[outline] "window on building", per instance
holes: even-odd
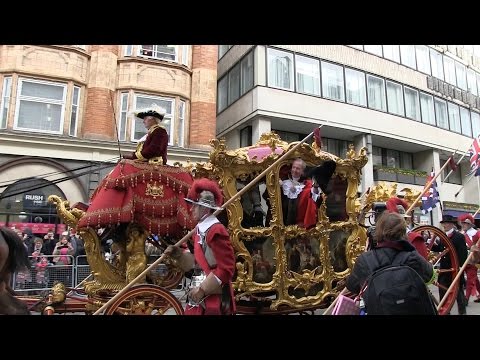
[[[420,95],[420,103],[422,122],[426,124],[436,125],[435,124],[435,114],[433,98],[432,96],[421,92]]]
[[[174,144],[181,147],[185,146],[184,145],[185,119],[186,104],[185,101],[181,100],[179,102],[179,106],[178,127],[178,141]]]
[[[480,45],[473,45],[473,51],[474,55],[477,55],[475,56],[480,57]]]
[[[440,99],[436,98],[434,100],[435,110],[435,114],[437,125],[438,126],[445,129],[449,129],[448,117],[447,110],[446,102]]]
[[[382,166],[393,168],[409,169],[413,169],[413,154],[411,153],[390,149],[373,146],[372,150],[373,154],[373,165]]]
[[[219,113],[225,109],[228,105],[228,74],[227,74],[218,82],[217,95],[217,112]]]
[[[478,95],[477,88],[476,74],[473,70],[469,69],[468,68],[466,73],[467,77],[467,91],[471,92],[472,94],[477,96]]]
[[[139,45],[139,55],[142,56],[157,59],[172,61],[177,61],[178,57],[178,49],[177,45]]]
[[[181,63],[186,66],[188,66],[189,54],[190,45],[183,45],[182,48],[182,56]]]
[[[403,116],[405,115],[404,111],[403,98],[402,85],[389,81],[386,82],[387,88],[387,94],[388,112],[394,114]]]
[[[248,126],[240,130],[240,147],[244,147],[251,146],[252,144],[252,127],[250,126]]]
[[[229,83],[228,88],[228,105],[230,105],[240,97],[240,63],[238,63],[229,71],[228,78]]]
[[[123,47],[124,51],[124,56],[132,56],[133,54],[133,45],[126,45]]]
[[[169,145],[173,145],[173,140],[172,131],[175,127],[174,118],[175,100],[171,98],[158,97],[154,96],[144,95],[135,94],[135,104],[134,108],[138,109],[150,107],[153,103],[165,109],[166,113],[163,120],[162,120],[161,124],[166,130],[169,135]],[[134,117],[134,121],[132,122],[131,139],[133,141],[138,141],[146,134],[146,130],[141,119]]]
[[[400,52],[399,45],[383,45],[383,53],[385,58],[396,62],[400,63]]]
[[[401,152],[400,150],[400,165],[402,169],[413,169],[413,154],[411,153],[405,152]]]
[[[76,86],[74,86],[73,94],[72,99],[71,116],[70,120],[69,135],[75,137],[77,136],[78,118],[79,107],[80,95],[80,87]]]
[[[299,92],[316,95],[320,95],[320,71],[319,60],[299,55],[295,55],[296,78],[297,90]]]
[[[418,91],[414,89],[405,86],[404,89],[405,103],[405,107],[406,117],[417,121],[421,121],[420,106]]]
[[[278,134],[281,139],[281,140],[291,143],[289,142],[301,141],[307,135],[297,133],[284,131],[272,129],[272,131],[273,131]]]
[[[477,90],[479,97],[480,95],[480,74],[476,73]]]
[[[118,130],[118,137],[119,141],[125,141],[127,137],[126,131],[127,127],[128,107],[128,93],[124,92],[125,93],[121,93],[120,100],[120,109],[121,107],[120,115],[120,122]]]
[[[432,76],[433,76],[443,81],[444,80],[443,59],[443,55],[440,53],[430,48],[430,56],[431,64]]]
[[[471,112],[472,131],[472,132],[473,137],[477,137],[480,136],[480,114],[476,112],[472,111]]]
[[[463,90],[467,90],[467,85],[466,70],[465,65],[462,64],[458,62],[455,62],[455,66],[457,83],[456,85]]]
[[[459,166],[456,171],[452,172],[449,177],[445,180],[444,180],[450,171],[451,170],[449,166],[446,166],[442,174],[442,181],[449,183],[461,185],[462,183],[462,178],[461,167]],[[440,162],[441,166],[445,165],[446,160],[441,159]]]
[[[326,151],[337,156],[341,158],[345,158],[348,148],[348,141],[329,138],[324,138],[323,140],[322,138],[322,143],[325,150]]]
[[[416,69],[415,49],[414,45],[400,45],[401,62],[402,64],[411,68]]]
[[[241,72],[241,81],[240,86],[241,84],[240,94],[241,96],[253,88],[254,78],[253,55],[253,51],[252,51],[242,59],[240,64]]]
[[[470,137],[472,136],[472,131],[470,117],[470,112],[467,108],[461,107],[460,108],[460,116],[461,122],[462,134],[463,134]]]
[[[383,56],[382,51],[382,45],[364,45],[364,50],[371,53],[381,57]]]
[[[218,45],[218,59],[221,59],[225,54],[232,46],[233,45]]]
[[[35,131],[48,133],[59,134],[63,133],[63,121],[65,108],[66,90],[66,84],[43,81],[30,79],[20,78],[18,84],[18,95],[16,104],[17,108],[14,125],[14,129],[21,130]]]
[[[322,80],[322,87],[323,97],[331,99],[345,101],[344,86],[343,67],[341,66],[326,62],[321,62]]]
[[[352,69],[346,68],[345,71],[346,95],[346,99],[347,103],[359,105],[363,106],[367,106],[366,93],[365,73]]]
[[[10,100],[11,96],[12,78],[13,77],[9,76],[4,78],[2,92],[2,96],[0,108],[0,128],[7,128],[8,113]]]
[[[374,166],[383,166],[382,148],[374,146],[372,148],[372,162]]]
[[[448,116],[450,128],[450,130],[459,133],[461,133],[460,117],[460,111],[459,106],[450,102],[448,102]]]
[[[431,67],[429,55],[429,49],[427,46],[423,45],[416,45],[415,48],[416,53],[417,69],[420,71],[429,75],[431,75]]]
[[[268,86],[280,88],[290,90],[294,90],[293,69],[293,54],[278,50],[270,48],[267,49],[268,75]]]
[[[400,152],[396,150],[388,149],[386,149],[386,166],[392,168],[400,168]]]
[[[386,104],[386,99],[384,79],[380,78],[367,74],[368,103],[369,108],[383,111],[387,111]]]
[[[418,70],[429,75],[431,75],[431,65],[429,48],[427,46],[423,45],[416,45],[415,48],[417,67]]]
[[[455,65],[455,64],[454,60],[444,55],[443,59],[444,67],[445,81],[450,84],[456,86]]]

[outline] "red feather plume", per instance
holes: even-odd
[[[474,225],[475,223],[473,216],[470,214],[466,213],[464,214],[463,214],[458,217],[458,221],[461,222],[465,222],[469,223],[466,221],[467,219],[471,222],[470,223]]]
[[[403,200],[397,197],[392,197],[394,198],[390,198],[386,203],[386,208],[391,212],[399,213],[398,212],[397,205],[401,205],[404,209],[406,212],[409,207],[407,203]]]

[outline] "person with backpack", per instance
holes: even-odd
[[[424,240],[421,234],[415,231],[407,225],[406,230],[407,234],[407,238],[410,242],[415,248],[421,256],[428,260],[428,250]],[[408,208],[408,204],[403,200],[397,197],[391,197],[386,203],[386,207],[389,211],[398,213],[405,218],[405,221],[411,221],[411,215],[405,213]]]
[[[355,294],[360,294],[365,304],[365,312],[370,315],[433,315],[437,313],[427,286],[435,280],[435,273],[432,265],[420,255],[406,237],[406,223],[403,216],[397,213],[385,210],[376,225],[375,237],[376,246],[358,257],[351,273],[346,281],[347,290]]]

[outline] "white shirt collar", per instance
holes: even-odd
[[[212,213],[211,215],[206,218],[197,225],[200,232],[204,233],[213,225],[220,222],[219,221]]]
[[[455,230],[456,229],[452,228],[446,232],[447,236],[450,236]]]
[[[466,231],[467,235],[469,235],[470,238],[474,236],[477,232],[477,229],[476,231],[473,227],[471,228]]]

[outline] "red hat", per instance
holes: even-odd
[[[463,223],[472,224],[470,225],[475,225],[475,222],[473,216],[468,213],[464,213],[466,214],[463,214],[458,217],[458,221],[462,222]]]
[[[386,203],[386,208],[391,212],[397,213],[403,216],[404,217],[408,218],[411,216],[406,214],[406,210],[407,210],[409,206],[408,205],[405,201],[397,197],[391,197]]]
[[[195,204],[216,210],[221,208],[221,206],[223,203],[223,196],[220,188],[217,182],[214,181],[207,178],[200,178],[202,179],[195,180],[187,195],[186,201]]]

